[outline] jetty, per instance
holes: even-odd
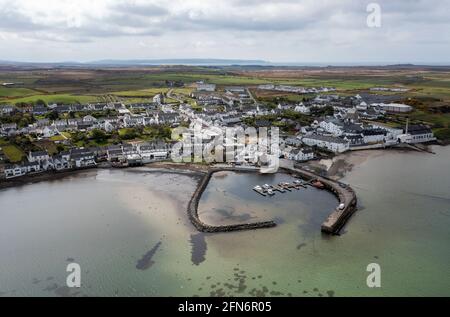
[[[321,231],[328,234],[338,234],[348,220],[357,209],[357,198],[355,192],[349,185],[341,183],[305,170],[295,167],[295,165],[285,160],[280,160],[281,167],[285,170],[304,179],[308,180],[311,182],[318,181],[323,184],[325,190],[327,190],[334,194],[339,200],[339,206],[334,210],[330,214],[321,226]]]

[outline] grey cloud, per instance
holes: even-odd
[[[29,6],[29,2],[36,4],[36,0],[18,0],[14,1],[0,0],[0,40],[10,33],[8,46],[15,47],[23,39],[36,39],[50,42],[53,48],[61,47],[62,53],[69,42],[80,43],[79,47],[92,47],[103,52],[102,43],[127,43],[127,50],[131,56],[142,51],[142,47],[133,49],[133,45],[142,40],[170,49],[173,54],[188,54],[190,48],[195,54],[205,54],[224,51],[227,47],[236,59],[244,56],[262,58],[258,55],[267,52],[268,56],[297,56],[295,52],[307,48],[303,53],[307,56],[328,56],[324,48],[335,49],[348,49],[348,53],[341,52],[342,56],[346,57],[366,49],[369,53],[377,51],[382,42],[386,56],[391,46],[395,52],[405,51],[406,57],[419,45],[439,45],[441,54],[450,53],[448,29],[450,24],[447,14],[450,10],[450,2],[434,0],[280,0],[207,0],[203,2],[186,0],[159,1],[123,0],[98,0],[91,7],[87,1],[73,12],[75,23],[69,23],[72,19],[54,11]],[[383,27],[378,30],[368,29],[366,23],[366,5],[371,2],[377,2],[382,6]],[[66,14],[73,14],[66,9]]]
[[[123,14],[128,14],[148,17],[163,16],[167,15],[170,13],[168,9],[157,5],[151,4],[140,4],[132,2],[130,3],[123,3],[117,4],[112,6],[112,10],[120,12]]]

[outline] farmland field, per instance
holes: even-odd
[[[13,103],[17,104],[18,103],[34,103],[38,101],[38,100],[42,100],[49,104],[54,103],[68,104],[77,103],[82,103],[95,102],[100,101],[100,96],[91,95],[93,96],[84,95],[60,94],[43,94],[39,95],[35,95],[24,97],[20,97],[13,99],[0,99],[0,102]]]
[[[309,87],[333,87],[337,89],[337,93],[343,95],[354,95],[360,93],[368,93],[373,87],[405,88],[409,91],[403,93],[379,92],[379,94],[395,96],[399,101],[412,100],[419,100],[420,105],[410,116],[412,120],[429,124],[435,131],[445,135],[450,127],[450,113],[438,109],[446,109],[450,102],[450,67],[402,66],[370,67],[251,67],[230,66],[226,67],[164,66],[154,66],[150,67],[111,68],[99,69],[89,68],[83,69],[53,68],[45,71],[38,69],[34,70],[0,69],[0,82],[21,82],[20,86],[0,87],[0,104],[34,103],[38,100],[43,100],[48,103],[122,102],[127,104],[138,102],[148,102],[158,93],[168,93],[170,89],[176,97],[194,105],[193,100],[187,97],[195,88],[195,83],[199,81],[216,84],[219,91],[227,86],[240,85],[249,87],[256,98],[263,103],[275,104],[278,99],[291,102],[301,102],[305,96],[289,93],[257,90],[257,85],[266,84],[287,85]],[[181,82],[185,87],[172,88],[167,84],[171,82]],[[178,102],[173,99],[167,98],[167,102]],[[398,117],[400,123],[406,118]]]

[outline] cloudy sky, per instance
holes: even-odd
[[[33,61],[87,61],[109,59],[225,58],[230,59],[260,59],[275,62],[328,63],[450,63],[450,0],[444,0],[272,0],[173,0],[167,1],[147,0],[0,0],[0,60]],[[378,3],[382,9],[380,29],[367,27],[367,5],[372,2]]]

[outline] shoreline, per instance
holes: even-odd
[[[97,170],[97,168],[85,168],[83,169],[79,169],[71,170],[56,172],[55,171],[36,174],[31,174],[20,177],[9,179],[3,179],[0,183],[0,190],[34,184],[47,181],[59,180],[70,176],[79,174],[79,173],[88,171]]]
[[[340,154],[331,158],[307,162],[299,165],[310,167],[313,171],[336,181],[340,180],[346,177],[348,173],[352,173],[353,169],[363,164],[368,160],[385,154],[386,153],[421,153],[425,155],[428,153],[418,151],[410,148],[387,148],[385,149],[372,149],[356,151],[351,151]],[[431,148],[436,147],[445,147],[442,145],[432,145]],[[435,155],[430,153],[429,153],[429,155]]]
[[[403,153],[408,152],[419,152],[410,148],[388,148],[384,149],[377,149],[345,152],[332,158],[324,159],[316,161],[311,161],[299,164],[299,166],[305,166],[311,169],[314,173],[322,175],[336,181],[343,178],[357,166],[362,164],[369,159],[384,154],[386,151]],[[48,181],[58,180],[87,171],[101,169],[117,169],[106,164],[95,167],[83,168],[64,171],[53,171],[27,175],[20,177],[0,180],[0,190]],[[144,164],[143,167],[165,170],[169,172],[185,172],[199,174],[207,174],[212,166],[203,164],[187,163],[175,163],[167,162],[155,162]],[[431,145],[444,147],[449,145],[438,145]]]
[[[53,171],[34,174],[30,174],[20,177],[8,179],[2,179],[0,182],[0,190],[28,185],[36,184],[42,182],[59,180],[85,172],[101,170],[114,170],[118,168],[107,166],[99,166],[97,167],[93,167],[61,171]],[[201,165],[197,166],[192,164],[182,163],[158,162],[150,163],[143,165],[143,167],[152,168],[157,172],[156,168],[167,172],[178,173],[187,172],[187,174],[201,174],[207,173],[209,167]],[[134,168],[128,168],[131,170]],[[197,176],[199,175],[192,175]]]

